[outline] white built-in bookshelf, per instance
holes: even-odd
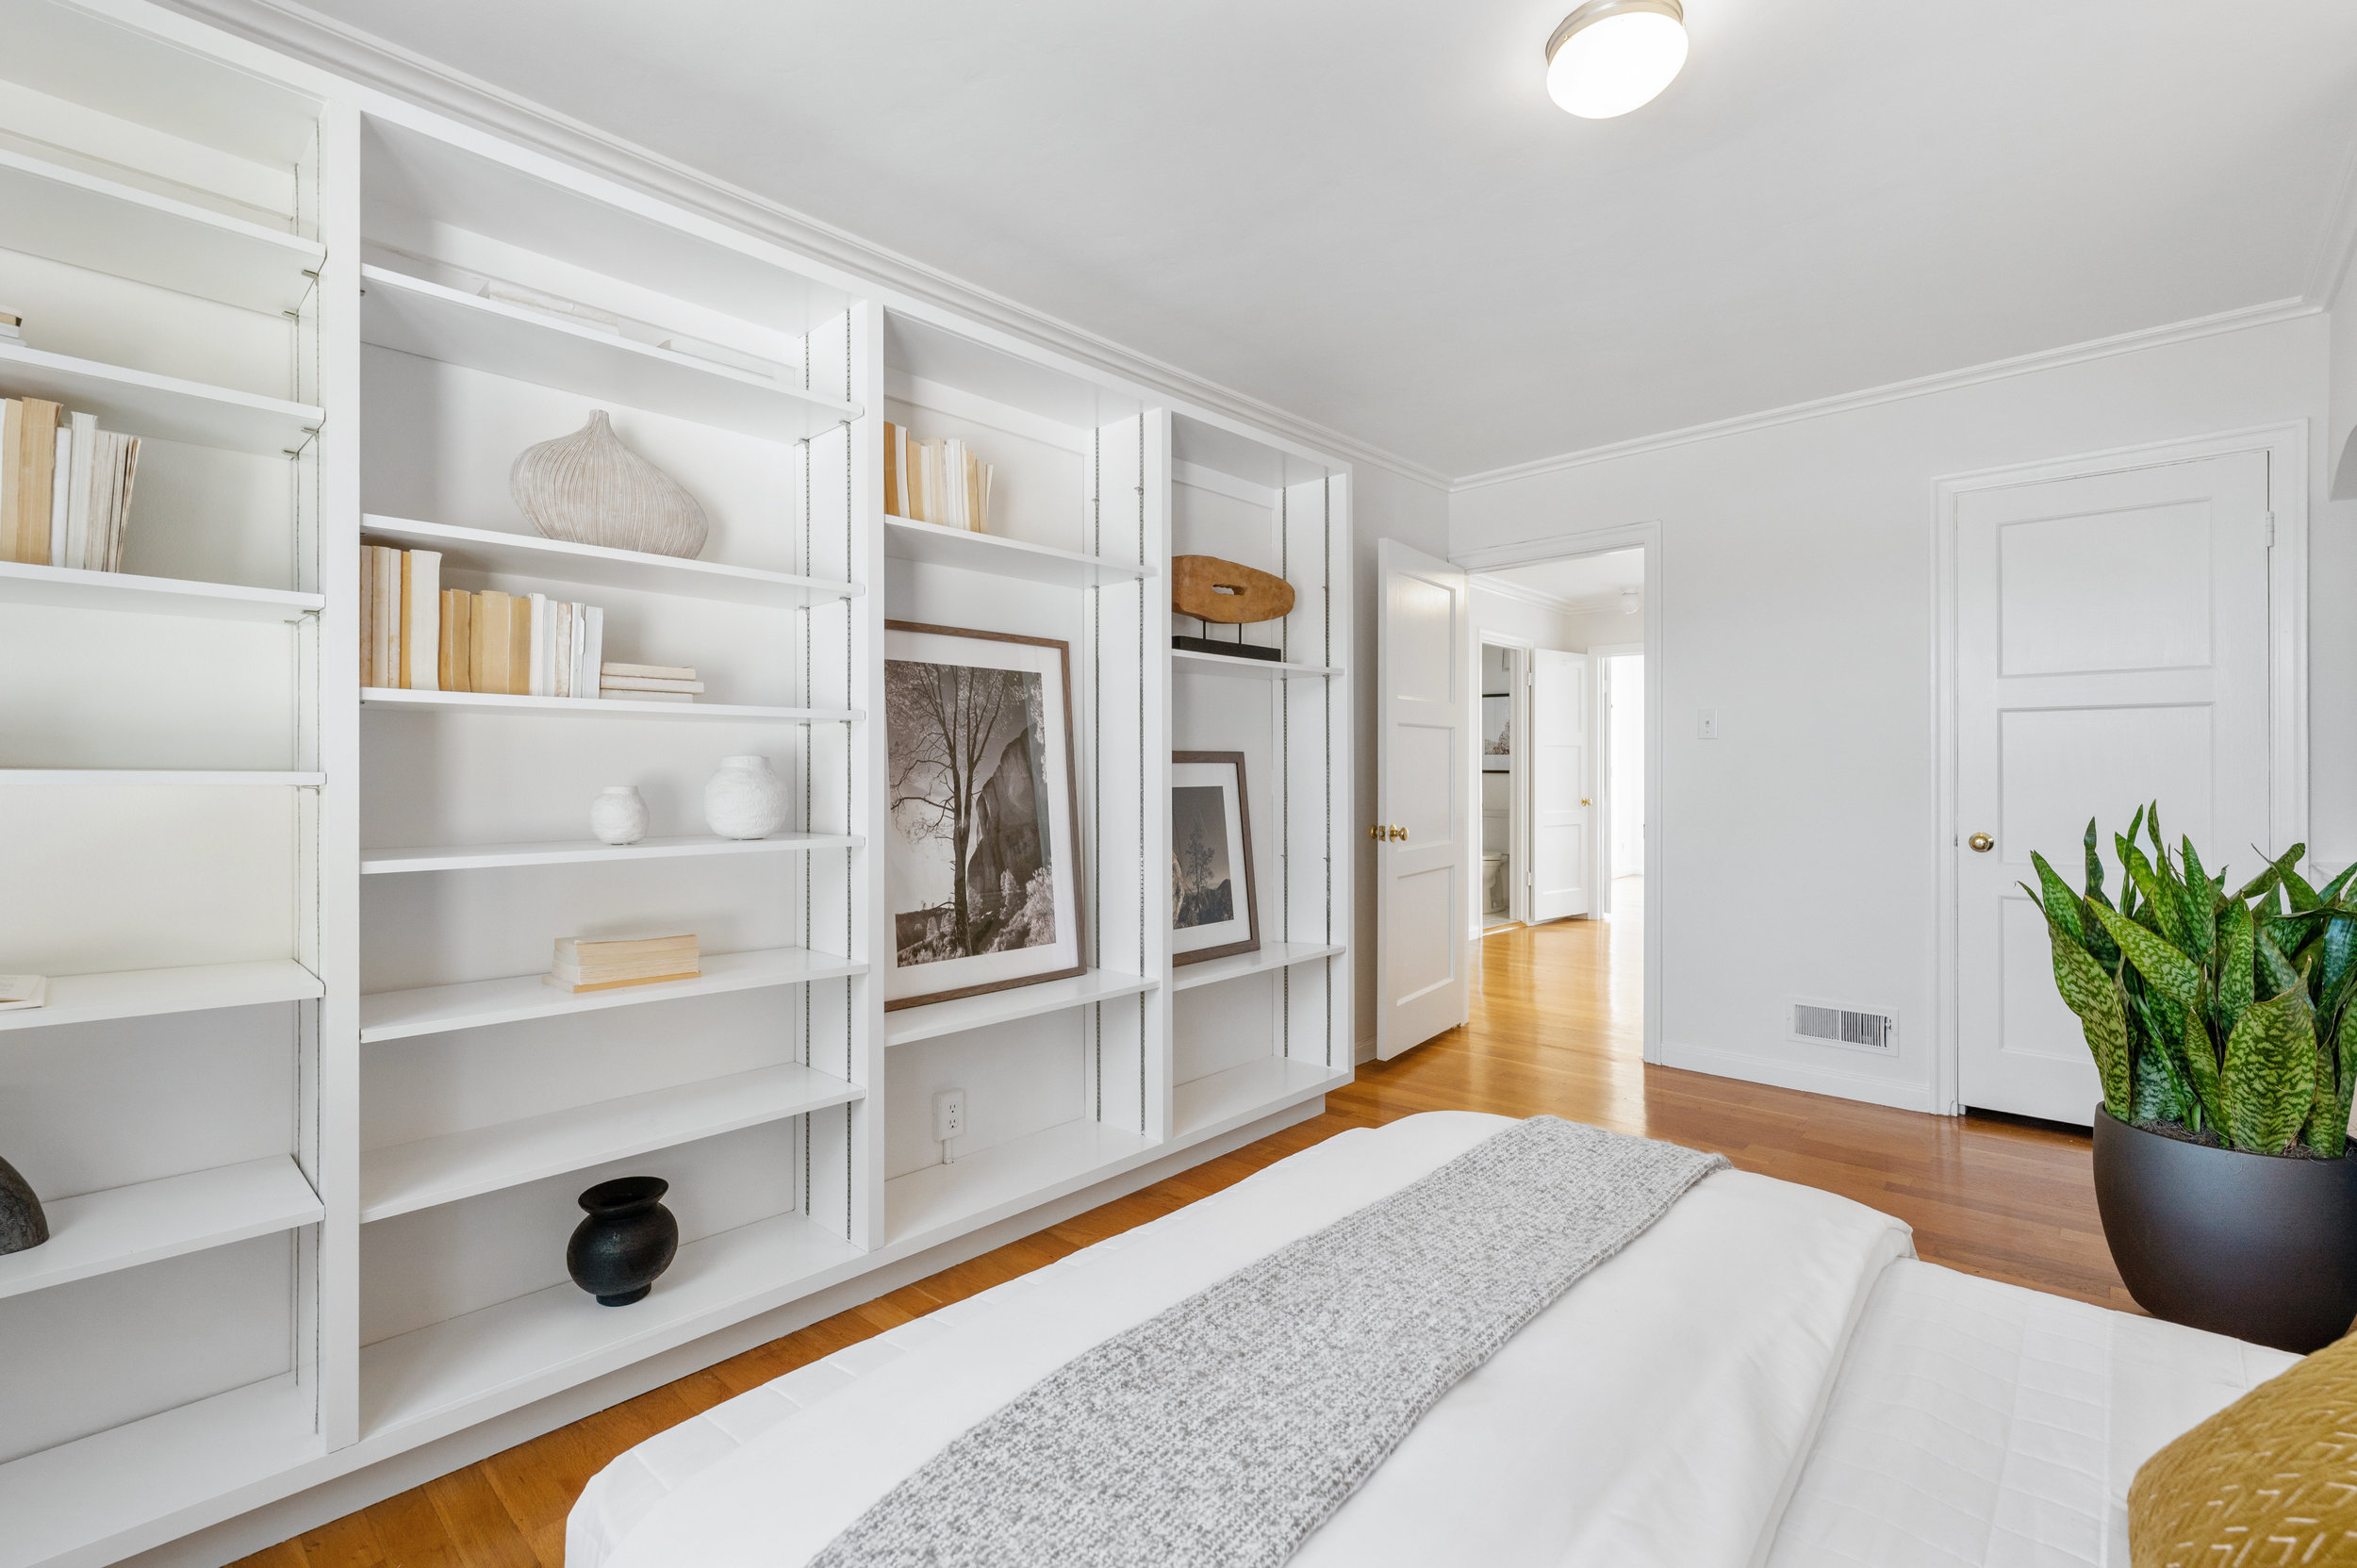
[[[55,1240],[1,1261],[0,1496],[0,1567],[113,1561],[498,1418],[548,1426],[770,1325],[781,1333],[873,1272],[997,1225],[1034,1223],[1309,1114],[1349,1073],[1348,469],[1289,441],[1179,407],[1102,372],[133,0],[0,0],[0,308],[25,316],[25,342],[0,342],[0,395],[50,396],[144,442],[121,573],[0,562],[0,807],[36,831],[0,836],[0,970],[53,977],[46,1008],[0,1013],[0,1149],[47,1200]],[[1036,984],[886,1010],[894,940],[882,667],[887,619],[1055,638],[1070,648],[1082,972]],[[596,602],[608,660],[696,668],[707,688],[691,703],[362,688],[357,653],[362,542],[440,553],[442,586]],[[712,534],[692,561],[542,538],[507,492],[514,455],[597,411],[704,505]],[[1173,751],[1245,755],[1262,943],[1254,953],[1173,963],[1168,798]],[[619,1173],[666,1177],[684,1246],[644,1302],[601,1309],[564,1275],[578,1192]],[[1240,559],[1294,584],[1293,615],[1246,633],[1279,661],[1171,651],[1170,558],[1190,552]],[[966,440],[997,471],[986,535],[884,515],[883,421]],[[558,936],[695,932],[698,977],[578,995],[541,982]],[[792,795],[786,830],[750,842],[709,831],[701,792],[723,755],[766,755]],[[650,803],[650,835],[625,847],[588,836],[589,800],[627,783]],[[614,330],[486,295],[533,289],[612,313]],[[932,1096],[963,1088],[969,1132],[948,1149],[931,1138]]]

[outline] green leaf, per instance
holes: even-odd
[[[2357,1097],[2357,1032],[2346,1028],[2346,1013],[2324,1021],[2323,1036],[2332,1042],[2337,1067],[2337,1083],[2332,1127],[2345,1135],[2349,1122],[2353,1097]]]
[[[2190,837],[2182,839],[2181,853],[2184,869],[2184,883],[2181,894],[2186,929],[2190,939],[2189,948],[2197,956],[2207,957],[2214,949],[2216,924],[2215,893]]]
[[[2100,1071],[2106,1110],[2123,1121],[2132,1117],[2132,1066],[2126,1019],[2118,985],[2056,921],[2048,919],[2055,983],[2062,999],[2082,1021],[2083,1032]]]
[[[2153,1048],[2135,1052],[2132,1044],[2132,1119],[2136,1122],[2184,1123],[2190,1121],[2196,1103],[2179,1070],[2173,1054]]]
[[[2197,1010],[2202,978],[2200,968],[2181,949],[2135,922],[2097,907],[2088,912],[2106,929],[2138,974],[2185,1010]]]
[[[2142,894],[2145,902],[2157,918],[2157,930],[2182,951],[2191,950],[2192,943],[2184,928],[2184,908],[2176,888],[2164,881],[2161,873],[2140,849],[2123,840],[2119,847],[2122,861],[2131,880]]]
[[[2338,1109],[2333,1043],[2326,1037],[2314,1036],[2314,1061],[2311,1072],[2312,1089],[2309,1114],[2299,1140],[2328,1158],[2341,1158],[2347,1145],[2347,1113]]]
[[[2269,866],[2246,884],[2234,895],[2237,901],[2247,902],[2261,899],[2272,892],[2276,886],[2278,874],[2273,865]]]
[[[2223,953],[2219,964],[2217,997],[2222,1030],[2230,1037],[2242,1014],[2255,1000],[2255,927],[2249,908],[2237,901],[2230,903],[2221,922],[2223,930]]]
[[[2306,847],[2303,843],[2296,845],[2274,863],[2278,883],[2289,895],[2291,912],[2298,914],[2316,909],[2321,901],[2315,891],[2294,869],[2298,861],[2304,855]]]
[[[2084,839],[2086,901],[2110,907],[2110,901],[2104,891],[2104,869],[2098,849],[2098,830],[2096,818],[2090,817]]]
[[[2233,1147],[2251,1152],[2281,1152],[2288,1149],[2310,1112],[2315,1089],[2315,1041],[2311,1009],[2304,988],[2296,988],[2248,1008],[2228,1042],[2222,1076],[2226,1116],[2221,1130]]]
[[[2090,921],[2085,914],[2082,900],[2068,886],[2040,853],[2033,850],[2033,862],[2038,876],[2044,897],[2039,901],[2049,919],[2061,926],[2083,947],[2087,947],[2087,931]]]
[[[2257,977],[2262,990],[2268,995],[2276,995],[2294,988],[2305,989],[2300,974],[2295,966],[2285,958],[2275,942],[2272,928],[2255,933],[2254,945],[2257,961]]]
[[[2217,1050],[2198,1009],[2188,1009],[2178,1016],[2177,1055],[2202,1109],[2207,1126],[2223,1127],[2226,1119],[2225,1095]]]
[[[2357,862],[2350,865],[2316,892],[2320,901],[2329,904],[2337,900],[2349,884],[2353,875],[2357,877]]]
[[[2157,801],[2153,801],[2149,808],[2146,817],[2147,830],[2156,854],[2166,857],[2167,850],[2162,832]],[[2134,838],[2134,830],[2132,825],[2130,836]]]

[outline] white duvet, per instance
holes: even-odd
[[[1913,1247],[1900,1222],[1828,1193],[1725,1170],[1704,1180],[1648,1232],[1585,1279],[1435,1407],[1378,1471],[1294,1556],[1296,1568],[1423,1568],[1456,1562],[1495,1568],[1744,1568],[1762,1560],[1813,1439],[1845,1348],[1878,1276]],[[1507,1118],[1450,1111],[1341,1134],[1221,1193],[894,1333],[836,1369],[805,1368],[797,1394],[762,1400],[747,1395],[735,1427],[707,1418],[627,1453],[593,1482],[569,1521],[568,1568],[787,1568],[801,1563],[940,1447],[1071,1358],[1284,1245],[1409,1183],[1505,1125]]]

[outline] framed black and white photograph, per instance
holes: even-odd
[[[1261,943],[1243,752],[1178,751],[1173,753],[1171,828],[1173,887],[1173,964],[1178,966],[1258,950]]]
[[[1486,772],[1510,772],[1512,768],[1511,694],[1485,694],[1482,699],[1482,770]]]
[[[889,805],[883,844],[892,945],[884,1004],[888,1011],[1076,975],[1083,971],[1068,647],[1063,641],[887,620],[885,635],[884,694]]]

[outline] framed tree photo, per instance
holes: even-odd
[[[1258,907],[1243,752],[1173,752],[1171,827],[1173,886],[1173,962],[1175,966],[1259,950]]]
[[[890,1011],[1083,973],[1068,646],[1057,640],[887,620],[885,631],[884,701],[889,793],[883,847],[892,942],[884,1005]]]

